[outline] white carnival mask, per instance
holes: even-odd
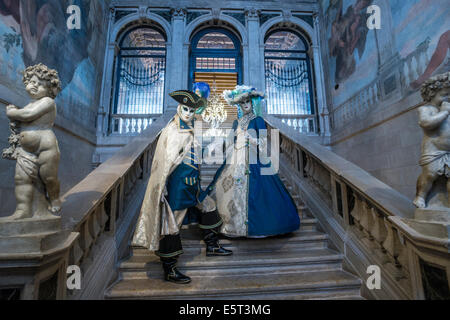
[[[243,102],[241,105],[242,110],[244,114],[248,114],[248,113],[252,112],[252,107],[253,109],[252,102],[251,100],[246,100],[248,101]]]
[[[195,113],[195,109],[185,105],[179,105],[178,108],[177,112],[182,121],[183,121],[188,124],[194,119]]]

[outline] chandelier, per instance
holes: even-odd
[[[213,131],[218,130],[220,126],[227,118],[227,112],[224,105],[221,101],[220,96],[217,92],[216,80],[214,80],[212,91],[212,93],[208,99],[208,105],[206,109],[202,114],[202,117],[205,122],[210,123],[210,127]]]

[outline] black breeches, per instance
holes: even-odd
[[[192,207],[187,210],[191,210],[191,213],[198,214],[200,223],[199,225],[203,232],[203,238],[207,237],[211,233],[219,234],[219,229],[223,222],[219,215],[217,211],[210,212],[206,213],[201,212],[198,208]],[[183,251],[180,234],[176,235],[171,235],[165,236],[160,240],[159,249],[156,253],[161,259],[168,258],[175,258],[182,254]]]

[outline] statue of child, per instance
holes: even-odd
[[[421,92],[426,105],[419,108],[419,124],[422,128],[424,132],[424,136],[422,146],[422,156],[420,162],[422,169],[422,173],[417,182],[417,194],[414,203],[418,208],[426,208],[428,195],[436,179],[443,175],[447,180],[447,192],[450,197],[450,116],[449,118],[450,110],[449,96],[450,90],[450,72],[435,76],[426,81],[423,86]]]
[[[27,92],[33,101],[21,109],[13,105],[7,106],[6,116],[19,128],[18,135],[18,143],[15,147],[14,157],[17,161],[15,176],[15,192],[17,204],[15,214],[10,218],[17,220],[33,217],[33,193],[37,180],[40,180],[45,188],[45,195],[47,199],[49,213],[56,214],[61,210],[60,191],[60,184],[58,178],[58,167],[60,159],[60,153],[56,136],[52,130],[56,116],[56,105],[54,100],[61,89],[57,71],[53,70],[42,64],[27,67],[23,74],[23,81]]]

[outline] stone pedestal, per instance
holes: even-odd
[[[7,218],[0,219],[0,291],[9,292],[16,290],[16,296],[24,300],[53,299],[65,299],[66,289],[66,277],[70,248],[80,234],[61,230],[61,217],[48,217],[46,218],[34,218],[15,221]]]
[[[404,222],[408,224],[412,228],[421,234],[432,237],[443,239],[450,239],[450,209],[442,207],[435,207],[437,208],[416,209],[415,214],[414,220],[410,219],[404,219]]]

